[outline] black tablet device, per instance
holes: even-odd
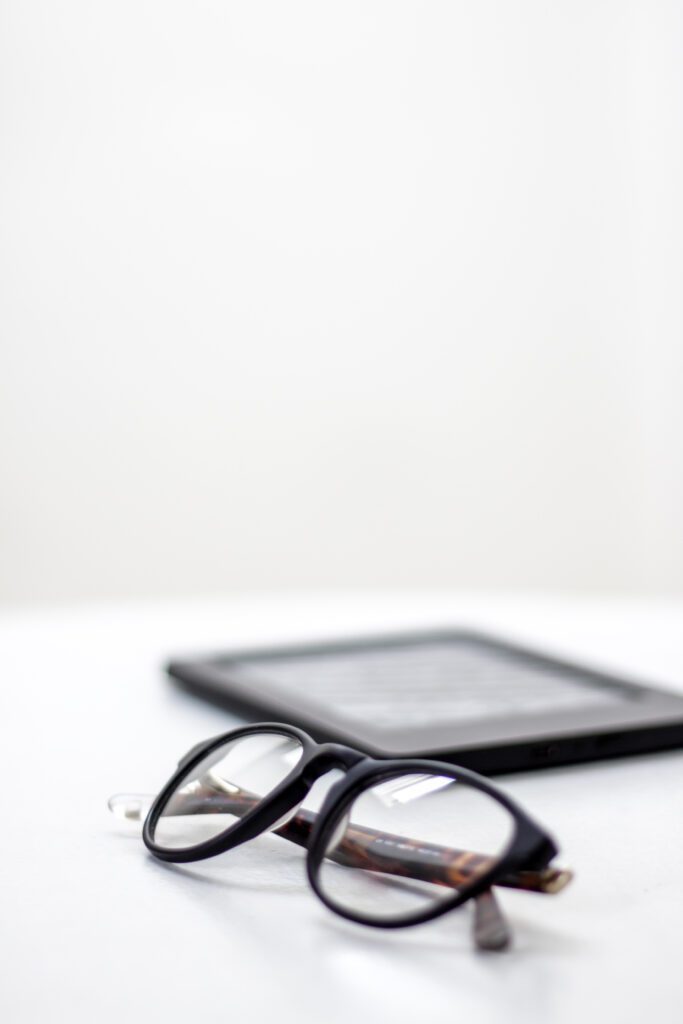
[[[280,720],[303,727],[319,740],[339,741],[356,746],[375,756],[421,756],[455,762],[487,774],[538,768],[683,746],[683,697],[576,665],[471,631],[440,630],[424,633],[232,652],[204,659],[171,661],[169,675],[186,688],[255,720]]]

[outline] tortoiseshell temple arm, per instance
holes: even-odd
[[[482,854],[418,841],[356,825],[348,825],[343,837],[330,857],[338,863],[367,870],[426,881],[456,889],[470,883],[493,866],[495,859]],[[258,802],[259,797],[239,790],[229,793],[217,788],[206,778],[204,786],[186,794],[175,793],[173,811],[177,814],[227,813],[241,817]],[[515,872],[496,881],[496,885],[532,892],[555,894],[562,890],[572,878],[572,873],[565,869],[547,867],[540,870]],[[306,848],[316,821],[316,813],[300,809],[291,820],[274,830],[276,834]]]
[[[447,882],[437,877],[415,858],[416,849],[400,837],[356,827],[351,835],[344,838],[331,858],[338,862],[381,872],[434,881],[440,884],[453,885],[454,881]],[[474,898],[473,938],[477,947],[484,951],[503,951],[511,943],[511,933],[493,889],[488,889]],[[210,813],[219,810],[241,817],[258,802],[257,797],[238,792],[229,795],[210,785],[189,794],[176,794],[175,813]],[[110,810],[118,817],[138,822],[144,819],[152,801],[151,797],[129,794],[119,794],[108,801]],[[290,822],[275,830],[282,837],[306,847],[315,821],[315,814],[299,810]],[[549,888],[545,876],[562,874],[566,875],[564,885],[571,875],[548,869],[542,872],[527,872],[502,880],[500,884],[544,892],[559,891],[559,887]],[[412,851],[412,855],[397,869],[396,861],[386,857],[385,852],[372,854],[372,843],[399,845]],[[485,867],[490,863],[488,857],[435,847],[452,859],[475,858]],[[461,866],[460,875],[467,874]]]
[[[474,902],[473,937],[478,949],[490,951],[500,951],[505,949],[510,945],[512,937],[509,927],[494,893],[493,889],[489,889],[477,896]]]

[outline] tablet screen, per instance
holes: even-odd
[[[423,726],[451,721],[460,723],[496,716],[540,714],[546,712],[585,710],[628,701],[628,693],[614,686],[606,687],[570,670],[549,667],[473,641],[461,640],[454,642],[435,641],[381,648],[362,648],[265,657],[251,656],[246,662],[230,661],[231,674],[245,683],[264,684],[284,695],[305,697],[326,711],[357,721],[371,721],[374,727],[386,729]]]

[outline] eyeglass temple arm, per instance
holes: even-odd
[[[505,949],[511,941],[511,932],[492,887],[474,898],[473,939],[479,950],[496,951]],[[361,866],[384,873],[395,874],[416,878],[426,878],[419,864],[412,860],[408,870],[396,871],[396,865],[381,857],[358,857],[357,844],[360,838],[365,843],[381,840],[397,841],[401,838],[375,831],[356,829],[357,835],[348,841],[344,839],[331,859],[354,866]],[[119,794],[109,799],[108,806],[117,817],[138,822],[144,819],[153,801],[152,797],[136,794]],[[277,829],[276,833],[300,846],[307,847],[316,816],[310,812],[299,811],[291,821]],[[211,809],[215,811],[217,795],[225,812],[242,815],[255,805],[258,799],[242,793],[229,796],[212,788],[209,792]],[[206,813],[210,810],[205,797],[197,807],[197,793],[183,797],[184,808],[180,805],[178,812]],[[514,879],[510,878],[496,884],[515,885]],[[459,857],[461,851],[443,851]],[[540,873],[527,872],[528,877]],[[538,891],[549,891],[539,887]]]
[[[396,835],[355,825],[348,825],[342,840],[331,857],[336,862],[373,871],[417,879],[456,888],[485,873],[492,865],[494,859],[483,854],[415,841]],[[208,776],[201,788],[186,794],[176,794],[176,813],[214,813],[218,810],[241,817],[254,807],[259,797],[237,788],[228,792],[216,785]],[[495,881],[497,886],[549,894],[558,893],[571,880],[572,874],[565,869],[546,867],[539,870],[517,871]],[[303,847],[307,848],[317,816],[313,811],[299,810],[290,820],[275,830],[276,834]]]
[[[330,857],[333,861],[353,867],[417,879],[455,888],[470,882],[493,866],[495,859],[481,854],[408,839],[404,837],[355,825],[347,825],[344,836]],[[497,880],[494,884],[505,887],[554,895],[565,887],[573,876],[568,870],[550,867],[539,870],[517,871]],[[315,813],[300,810],[289,822],[275,830],[277,834],[302,846],[307,847],[316,819]]]
[[[496,951],[505,949],[511,941],[511,935],[506,919],[491,887],[474,898],[473,937],[478,949]],[[110,798],[108,805],[111,811],[118,817],[131,821],[139,822],[144,819],[153,801],[152,797],[136,794],[119,794]],[[315,819],[315,815],[300,810],[290,822],[276,830],[277,834],[303,847],[307,846]],[[338,850],[333,856],[334,860],[356,866],[363,866],[385,873],[396,874],[395,870],[387,863],[372,859],[358,857],[349,843],[344,855],[340,855]],[[211,789],[212,807],[216,806],[216,794],[223,798],[221,802],[227,812],[243,814],[257,803],[256,798],[229,799],[225,793],[218,794]],[[413,861],[412,870],[399,872],[410,877],[424,877]],[[369,834],[369,841],[383,838],[385,834],[366,830]],[[185,803],[185,809],[190,810],[190,800]],[[208,806],[203,801],[203,812],[208,811]],[[501,884],[508,885],[513,884],[505,879]],[[193,813],[197,813],[199,807],[192,807]],[[392,840],[398,840],[396,836],[387,836]],[[461,851],[449,851],[455,855]]]
[[[493,888],[490,888],[477,896],[474,901],[473,938],[478,948],[482,950],[499,951],[508,947],[512,937],[509,927]]]

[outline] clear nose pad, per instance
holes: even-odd
[[[143,822],[147,815],[154,800],[153,796],[145,794],[124,794],[116,794],[109,798],[107,804],[110,811],[117,819],[132,822]]]
[[[297,814],[302,806],[303,800],[298,803],[281,817],[266,830],[266,832],[273,832],[290,822]]]

